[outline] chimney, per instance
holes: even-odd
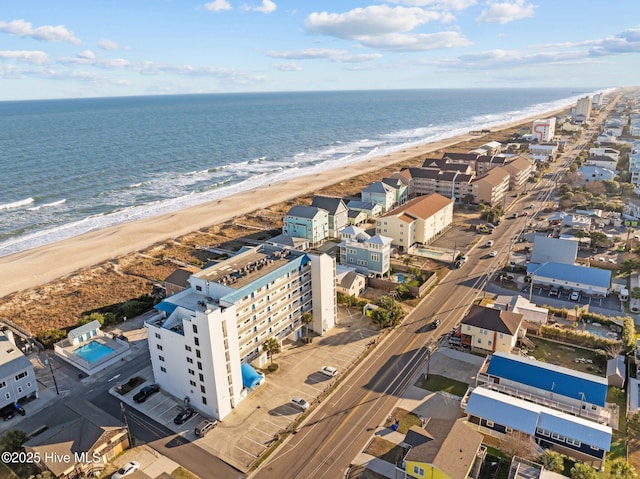
[[[14,335],[12,331],[8,329],[4,331],[4,333],[8,340],[14,345],[16,345]]]
[[[509,311],[510,305],[511,304],[507,303],[505,305],[505,311]]]

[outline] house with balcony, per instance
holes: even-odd
[[[13,332],[8,330],[0,334],[0,409],[7,408],[12,408],[27,398],[38,397],[38,385],[33,365],[30,361],[15,343]]]
[[[291,208],[284,217],[282,232],[286,235],[299,238],[303,238],[309,241],[311,246],[315,246],[326,240],[329,236],[329,214],[326,210],[317,207],[297,205]]]
[[[529,145],[529,154],[531,158],[537,161],[553,161],[555,158],[558,151],[558,145],[554,143],[549,143],[537,144],[533,143]]]
[[[479,203],[483,203],[493,205],[497,204],[504,200],[509,189],[511,174],[502,167],[492,169],[484,175],[473,180],[472,185],[472,193],[474,198],[474,202]]]
[[[380,205],[382,208],[382,213],[391,210],[396,202],[397,192],[395,188],[381,181],[375,182],[369,185],[361,191],[361,201],[367,203],[372,203]]]
[[[367,276],[382,277],[388,273],[390,268],[391,245],[392,238],[381,235],[370,236],[361,228],[354,226],[349,226],[341,231],[340,256],[340,264],[354,268],[357,272]]]
[[[333,238],[338,238],[340,231],[348,225],[348,208],[341,198],[318,196],[314,196],[312,200],[311,206],[325,210],[328,214],[328,228],[329,236]]]
[[[367,219],[375,218],[381,215],[383,211],[382,205],[374,203],[357,200],[350,200],[347,204],[348,209],[350,218],[358,218],[358,215],[353,215],[350,213],[354,211],[363,213],[365,217],[364,221],[369,220]],[[362,221],[361,217],[358,221]]]
[[[529,180],[535,171],[534,163],[522,156],[516,156],[503,166],[502,168],[508,172],[510,176],[509,179],[509,189],[512,190],[523,188]]]
[[[475,165],[475,172],[477,176],[482,176],[493,168],[502,167],[506,166],[511,160],[511,159],[503,155],[480,155],[477,159]]]
[[[473,304],[468,313],[462,320],[454,337],[458,337],[461,345],[475,351],[491,354],[497,352],[510,352],[515,348],[519,340],[525,339],[526,329],[523,325],[523,315],[512,311],[496,309]]]
[[[407,201],[408,197],[408,187],[403,181],[398,178],[386,177],[381,180],[381,182],[391,187],[395,190],[395,201],[393,207],[403,204]]]
[[[392,245],[405,252],[418,245],[425,245],[446,230],[453,221],[453,201],[439,194],[433,194],[426,196],[422,196],[414,199],[378,218],[376,222],[376,234],[387,237],[392,239]]]

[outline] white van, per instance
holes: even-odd
[[[323,375],[330,377],[334,377],[337,373],[337,369],[333,367],[329,366],[323,366],[320,371]]]

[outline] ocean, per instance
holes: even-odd
[[[0,257],[101,228],[192,206],[270,182],[360,160],[481,128],[485,128],[571,104],[589,92],[577,93],[568,89],[452,90],[409,90],[187,95],[0,102]]]

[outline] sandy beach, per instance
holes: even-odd
[[[470,134],[466,134],[425,144],[360,162],[242,192],[226,198],[168,214],[143,219],[84,234],[76,237],[0,258],[0,298],[12,293],[40,286],[80,270],[145,248],[170,238],[174,238],[212,225],[219,224],[241,215],[314,192],[343,180],[376,170],[439,150],[449,148],[459,143],[479,138]],[[534,118],[504,124],[491,130],[495,132],[519,125],[529,125]],[[537,118],[551,116],[565,109],[535,116]],[[482,136],[483,143],[492,140],[492,134]]]

